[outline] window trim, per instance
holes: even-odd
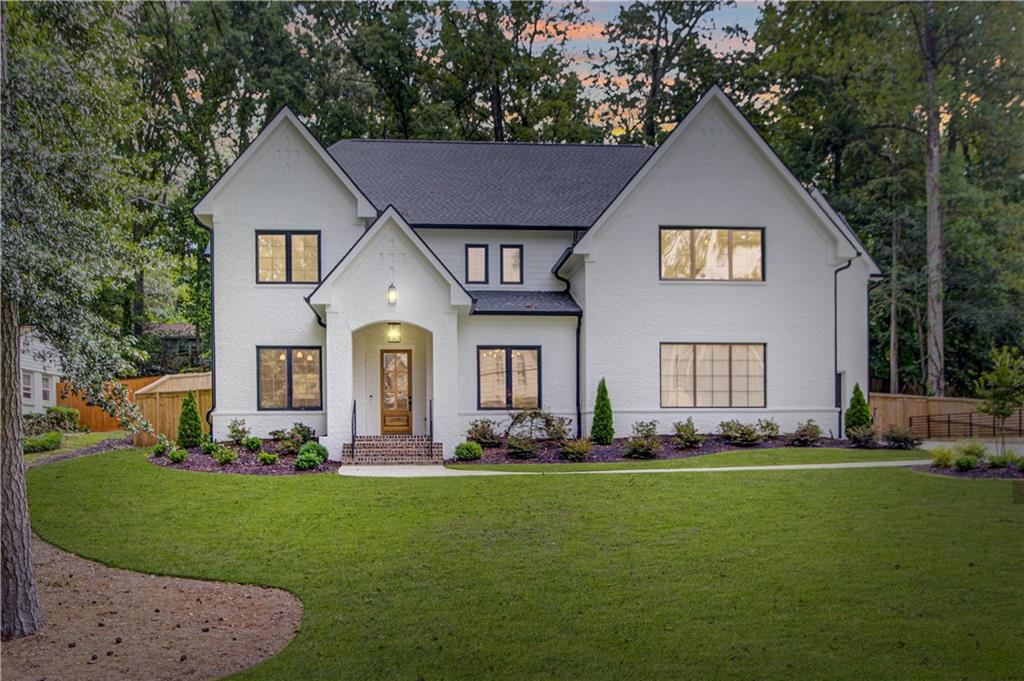
[[[322,242],[320,230],[283,230],[275,229],[263,230],[255,230],[254,244],[255,283],[259,285],[279,285],[316,286],[322,279]],[[292,281],[292,256],[291,239],[292,235],[317,235],[317,281],[303,282]],[[259,279],[260,274],[259,263],[259,236],[285,236],[285,252],[286,258],[285,281],[263,281]]]
[[[489,284],[489,244],[467,243],[464,248],[464,282],[468,285],[485,285]],[[482,248],[484,252],[484,276],[482,281],[474,280],[470,280],[469,261],[469,251],[473,248]]]
[[[41,384],[40,397],[43,402],[51,401],[52,397],[52,380],[49,375],[43,374],[41,377]]]
[[[499,252],[500,282],[503,285],[524,285],[525,281],[524,270],[524,248],[523,244],[501,244]],[[517,249],[519,252],[519,281],[512,281],[506,280],[505,273],[505,268],[504,253],[505,249]]]
[[[750,342],[738,341],[732,342],[674,341],[660,341],[659,346],[658,360],[659,388],[659,405],[661,409],[697,409],[701,410],[744,409],[768,409],[768,402],[767,380],[768,370],[767,342]],[[696,380],[697,376],[696,367],[696,349],[697,345],[722,345],[730,347],[729,356],[729,406],[696,406]],[[731,345],[758,345],[762,347],[764,367],[763,386],[764,401],[762,406],[733,406],[732,383],[733,379]],[[663,390],[664,376],[661,369],[663,347],[667,345],[689,345],[694,346],[694,367],[695,367],[693,384],[694,406],[666,406],[663,401],[664,394]]]
[[[323,359],[324,355],[322,346],[258,345],[256,349],[256,403],[257,411],[279,412],[294,411],[323,411],[323,390],[324,386],[323,375]],[[292,352],[299,350],[318,350],[320,354],[319,369],[319,405],[315,407],[293,407]],[[260,389],[261,385],[261,371],[260,354],[262,350],[283,350],[286,354],[286,398],[287,406],[282,408],[262,406]]]
[[[766,228],[762,226],[752,226],[674,225],[659,225],[657,244],[657,268],[659,281],[666,282],[695,282],[704,283],[708,282],[738,284],[762,283],[766,281],[766,241],[765,236]],[[693,277],[688,278],[663,276],[662,267],[662,231],[667,230],[688,230],[693,234],[696,230],[729,230],[729,255],[728,259],[729,279],[700,279]],[[736,279],[732,277],[732,231],[759,231],[761,247],[761,279]],[[690,257],[691,261],[691,272],[695,268],[693,242],[691,237]]]
[[[27,400],[34,401],[34,377],[32,372],[22,370],[21,380],[21,396],[22,400]],[[28,377],[28,381],[25,380],[26,376]]]
[[[512,364],[511,353],[515,350],[536,350],[538,371],[537,384],[537,409],[541,409],[543,404],[542,399],[542,377],[543,373],[542,362],[542,347],[538,345],[506,345],[487,344],[476,346],[476,364],[477,410],[482,411],[522,411],[523,408],[512,408],[511,379]],[[480,359],[481,350],[504,350],[506,354],[505,365],[506,393],[506,401],[504,406],[496,407],[483,407],[481,400]]]

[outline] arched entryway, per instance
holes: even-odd
[[[433,395],[433,335],[429,330],[408,322],[375,322],[352,331],[352,367],[353,395],[356,405],[356,432],[360,435],[430,435],[430,408]]]

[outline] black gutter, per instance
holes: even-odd
[[[836,439],[842,439],[843,433],[842,392],[838,369],[838,274],[852,266],[853,259],[850,259],[843,265],[834,270],[833,274],[834,334],[834,379],[835,405],[838,409],[838,429]]]
[[[211,355],[211,406],[204,416],[211,430],[211,437],[213,432],[212,414],[216,407],[217,400],[216,379],[215,338],[215,280],[214,257],[214,230],[206,226],[193,212],[192,217],[200,227],[207,230],[210,238],[208,247],[211,284],[210,311],[211,317],[210,333]]]
[[[575,380],[576,438],[580,439],[582,432],[582,416],[580,386],[581,371],[580,360],[582,309],[577,317],[575,340]],[[572,253],[574,249],[570,246],[563,253],[556,262],[551,271],[554,277],[565,284],[565,292],[571,296],[571,282],[566,278],[560,275],[558,271]]]

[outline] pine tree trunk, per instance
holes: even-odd
[[[0,344],[2,381],[0,381],[0,432],[0,486],[2,490],[2,511],[0,573],[2,640],[9,640],[34,633],[42,627],[42,614],[37,600],[31,543],[32,537],[27,500],[24,463],[22,454],[23,434],[21,416],[20,349],[18,310],[16,301],[4,296],[0,300]]]
[[[925,77],[927,90],[926,113],[927,124],[926,139],[926,238],[927,260],[927,389],[930,394],[941,397],[944,393],[944,351],[943,272],[944,268],[943,235],[940,208],[940,186],[941,158],[940,117],[937,87],[937,33],[935,0],[930,0],[926,12],[924,39]]]

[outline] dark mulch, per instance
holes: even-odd
[[[731,444],[723,437],[718,435],[707,435],[701,446],[694,449],[682,450],[677,447],[672,436],[663,435],[658,437],[661,443],[661,450],[657,455],[657,459],[682,459],[733,450],[787,447],[791,446],[787,439],[781,437],[767,440],[753,446],[739,446]],[[542,443],[535,458],[524,460],[509,457],[507,448],[503,445],[498,447],[485,449],[481,460],[459,463],[492,464],[506,464],[565,463],[560,454],[560,445],[554,441]],[[617,438],[609,445],[601,445],[595,444],[587,458],[587,463],[600,462],[619,462],[636,460],[625,456],[627,438]],[[823,438],[815,447],[850,448],[849,442],[845,440]]]
[[[915,470],[922,472],[960,478],[999,479],[1024,479],[1024,469],[1014,466],[1009,466],[1005,468],[979,468],[966,471],[961,471],[954,468],[944,468],[928,465],[911,467]]]
[[[197,447],[188,449],[188,457],[186,461],[178,464],[173,463],[165,456],[158,457],[150,456],[149,460],[158,465],[175,469],[219,473],[257,475],[288,475],[311,474],[337,471],[338,463],[329,461],[315,469],[297,470],[294,466],[296,456],[279,454],[278,463],[269,465],[261,464],[258,459],[259,452],[251,452],[244,448],[228,443],[221,443],[237,452],[238,457],[235,463],[221,464]],[[275,454],[278,442],[274,440],[265,440],[263,450]]]
[[[30,462],[26,463],[26,469],[34,468],[38,466],[68,459],[119,449],[129,448],[133,446],[132,438],[130,436],[125,438],[113,438],[104,440],[92,445],[52,456],[37,459]]]

